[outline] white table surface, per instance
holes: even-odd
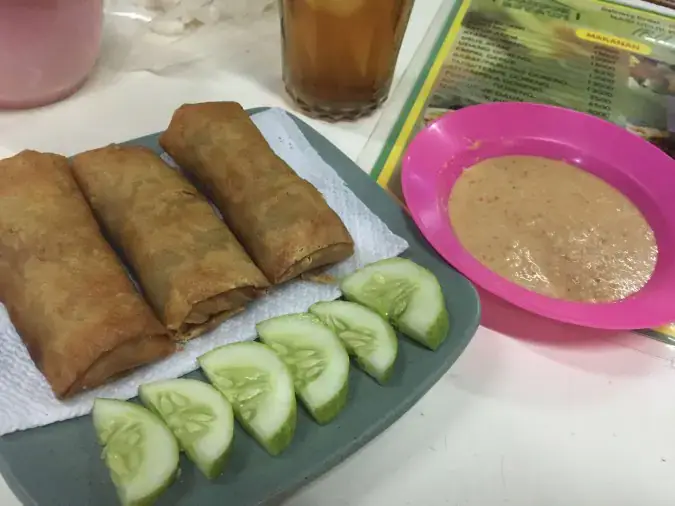
[[[675,405],[671,389],[675,384],[675,349],[633,334],[605,335],[550,324],[485,300],[486,323],[515,337],[481,327],[470,345],[448,374],[412,409],[381,436],[351,458],[286,501],[284,506],[497,506],[672,506],[675,502]],[[98,79],[65,102],[36,111],[0,113],[0,157],[28,147],[71,154],[81,150],[158,131],[166,125],[173,110],[183,102],[232,99],[246,106],[289,106],[281,87],[277,36],[272,29],[266,35],[253,37],[241,46],[239,57],[168,76],[141,72],[117,77],[112,81]],[[307,120],[355,161],[359,156],[380,115],[353,123],[330,124]],[[397,84],[443,0],[417,0],[397,71]],[[0,506],[18,506],[18,502],[0,478]],[[384,108],[397,107],[395,99]]]

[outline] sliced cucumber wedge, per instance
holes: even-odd
[[[278,455],[290,445],[295,431],[297,415],[297,410],[292,377],[288,369],[281,359],[266,345],[256,342],[243,342],[220,347],[198,358],[198,362],[206,375],[216,388],[222,392],[232,405],[236,417],[247,432],[271,455]]]
[[[428,270],[407,259],[401,258],[391,258],[368,265],[343,279],[341,289],[346,298],[371,308],[390,321],[394,327],[404,334],[433,350],[437,349],[449,333],[449,319],[442,290],[435,276]]]
[[[160,416],[173,433],[188,456],[208,479],[212,479],[221,474],[229,454],[233,438],[234,419],[232,406],[219,391],[207,383],[191,379],[176,379],[164,381],[159,381],[140,386],[139,395],[143,403],[154,412]]]
[[[93,408],[93,422],[99,442],[104,447],[102,456],[109,470],[121,502],[123,506],[150,506],[172,482],[177,474],[179,467],[179,446],[171,432],[157,416],[140,405],[129,402],[109,399],[96,399]]]
[[[315,420],[322,425],[334,419],[345,406],[348,393],[349,357],[338,337],[315,316],[304,313],[276,317],[257,324],[256,328],[262,341],[275,351],[290,369],[293,377],[297,394]]]
[[[393,327],[381,316],[372,310],[356,303],[344,301],[318,302],[310,307],[309,311],[316,316],[336,334],[345,346],[350,355],[353,355],[361,368],[380,383],[385,383],[391,376],[398,349],[398,341]]]

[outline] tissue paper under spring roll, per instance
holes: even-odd
[[[269,283],[207,201],[182,175],[168,166],[150,149],[138,146],[109,146],[74,156],[72,165],[76,180],[111,241],[122,253],[131,267],[147,298],[166,326],[180,339],[190,339],[213,327],[230,315],[242,309],[246,303],[261,294]]]
[[[208,103],[183,105],[174,113],[170,126],[160,138],[160,144],[182,168],[193,175],[209,194],[221,211],[225,220],[256,263],[272,283],[277,284],[293,278],[301,274],[348,258],[354,251],[353,240],[339,217],[327,204],[317,189],[301,178],[271,149],[262,135],[239,104],[231,102]]]
[[[102,235],[93,215],[72,177],[66,158],[57,155],[26,151],[0,162],[0,297],[32,358],[58,397],[67,397],[82,390],[95,387],[129,370],[171,354],[176,349],[167,332],[135,289],[120,261]]]

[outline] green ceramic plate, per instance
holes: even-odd
[[[436,353],[426,350],[402,338],[394,374],[389,385],[382,387],[353,367],[351,373],[348,406],[332,424],[322,427],[314,423],[303,410],[299,410],[297,433],[291,447],[279,457],[270,457],[240,429],[236,430],[232,457],[226,472],[214,482],[208,482],[185,457],[181,457],[181,474],[179,479],[158,501],[157,505],[188,506],[248,506],[278,503],[303,485],[341,462],[387,428],[410,408],[449,369],[465,348],[477,329],[480,313],[478,297],[473,287],[466,279],[446,265],[426,244],[409,218],[368,175],[319,134],[300,120],[293,118],[318,152],[340,175],[356,195],[372,209],[392,230],[410,243],[406,256],[433,271],[438,277],[444,291],[452,323],[449,337]],[[0,469],[10,487],[26,506],[112,506],[117,504],[116,495],[100,455],[90,416],[86,416],[46,427],[11,434],[0,439]],[[128,142],[159,149],[156,134]],[[200,372],[195,372],[187,376],[204,380]]]

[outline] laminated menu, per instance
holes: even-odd
[[[424,66],[411,66],[419,75],[396,123],[387,118],[377,127],[373,138],[388,138],[372,170],[379,183],[403,203],[400,181],[400,159],[407,145],[418,130],[444,114],[470,105],[499,101],[519,101],[552,104],[592,114],[621,126],[653,143],[671,156],[675,156],[675,10],[670,17],[664,7],[648,11],[600,0],[463,0],[455,3],[443,25],[429,37],[436,37]],[[675,338],[675,325],[658,331]]]

